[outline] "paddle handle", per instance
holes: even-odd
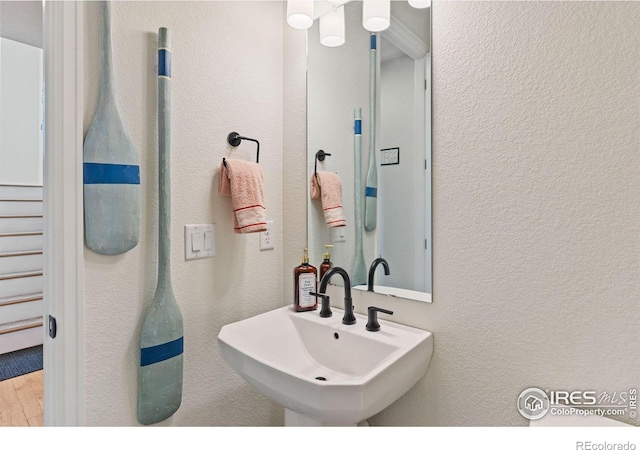
[[[171,290],[170,265],[170,235],[171,213],[170,186],[170,156],[171,114],[171,48],[170,31],[162,26],[159,30],[158,39],[158,136],[159,158],[159,174],[158,178],[159,188],[159,224],[158,247],[158,288],[164,287]]]
[[[377,79],[376,73],[377,69],[377,37],[376,33],[371,33],[370,40],[370,72],[369,95],[369,139],[370,159],[373,159],[374,164],[373,166],[375,171],[375,143],[376,121],[376,101]]]
[[[111,1],[102,1],[100,5],[101,53],[101,61],[102,79],[100,99],[101,102],[114,98],[113,73],[112,48],[111,27]]]
[[[356,231],[362,228],[362,171],[361,167],[362,153],[362,129],[361,108],[357,108],[354,112],[354,174],[355,180],[354,184],[355,192],[355,211]],[[358,240],[356,240],[356,248],[358,245]]]

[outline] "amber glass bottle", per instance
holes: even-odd
[[[302,264],[298,266],[294,269],[294,307],[297,312],[317,310],[317,298],[309,293],[313,292],[317,292],[317,269],[313,266],[309,264],[308,250],[304,247],[304,253],[302,259]]]
[[[333,264],[330,260],[330,249],[334,246],[330,244],[326,244],[325,247],[324,260],[320,267],[320,275],[319,280],[321,281],[323,276],[327,271],[333,267]]]

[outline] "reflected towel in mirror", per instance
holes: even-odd
[[[328,227],[339,227],[346,226],[346,221],[343,213],[342,200],[342,184],[338,175],[331,172],[317,172],[312,175],[311,180],[311,187],[310,191],[312,199],[321,200],[326,223]]]
[[[241,160],[232,160],[226,159],[226,165],[221,164],[220,171],[219,194],[226,197],[231,197],[234,216],[234,233],[241,234],[267,231],[266,214],[264,202],[263,174],[259,164],[253,162]]]

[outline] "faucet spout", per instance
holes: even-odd
[[[384,258],[380,257],[372,262],[369,272],[368,277],[368,291],[373,292],[374,281],[374,277],[375,271],[378,265],[381,264],[383,265],[385,274],[386,276],[390,275],[390,271],[389,266],[387,262]]]
[[[345,294],[344,303],[344,315],[342,320],[342,324],[349,325],[355,324],[356,319],[353,313],[353,306],[351,292],[351,282],[348,274],[342,267],[333,267],[327,271],[320,281],[319,294],[325,294],[328,283],[333,276],[337,274],[343,277]]]

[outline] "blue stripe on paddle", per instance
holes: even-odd
[[[84,163],[84,184],[140,184],[140,171],[138,165],[129,165],[100,163]]]
[[[362,134],[362,132],[361,119],[356,119],[355,122],[355,134],[358,135]]]
[[[377,46],[376,45],[376,34],[371,34],[370,42],[371,44],[370,46],[371,50],[376,50]]]
[[[161,76],[171,77],[171,52],[165,49],[158,49],[158,75]]]
[[[370,187],[366,187],[366,191],[365,193],[366,197],[377,197],[377,188]]]
[[[143,348],[141,350],[141,366],[145,366],[153,364],[181,355],[184,349],[183,342],[183,336],[175,340],[155,346]]]

